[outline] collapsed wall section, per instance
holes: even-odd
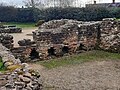
[[[80,50],[81,49],[87,50],[86,51],[95,49],[98,44],[98,40],[100,37],[99,33],[100,35],[100,23],[102,22],[88,22],[80,25],[78,25],[79,27],[78,32],[78,36],[79,40],[78,41]]]
[[[1,25],[0,26],[0,33],[21,33],[22,32],[22,28],[17,28],[16,26],[12,25],[7,26]]]
[[[64,19],[60,20],[53,20],[45,23],[39,27],[39,29],[34,32],[33,33],[33,37],[34,41],[32,41],[28,39],[21,40],[17,43],[21,46],[19,47],[12,47],[12,41],[13,37],[9,35],[5,34],[1,36],[0,35],[1,43],[8,48],[10,48],[12,52],[16,58],[20,58],[22,62],[30,61],[30,59],[28,58],[35,59],[39,59],[43,60],[44,59],[48,59],[52,57],[57,57],[70,54],[79,53],[83,51],[93,50],[97,48],[108,51],[115,52],[120,52],[120,21],[115,19],[111,19],[104,19],[103,21],[95,22],[84,22],[73,20]],[[6,46],[9,45],[9,47]]]
[[[102,50],[104,50],[112,52],[116,52],[120,53],[120,20],[116,20],[116,19],[111,18],[109,19],[104,19],[101,24],[101,28],[100,26],[101,30],[101,35],[100,40],[101,42],[99,46]]]
[[[0,45],[0,57],[1,57],[5,67],[7,71],[3,73],[0,73],[0,90],[41,90],[42,86],[39,82],[38,80],[40,76],[39,74],[30,68],[28,64],[24,63],[20,63],[22,62],[20,60],[15,58],[10,51],[10,50],[5,47],[1,44]]]
[[[1,44],[9,49],[12,49],[14,45],[13,43],[14,41],[13,40],[13,36],[8,34],[3,33],[1,34],[0,35],[0,43],[3,43]]]
[[[38,31],[33,32],[33,38],[36,43],[37,49],[41,56],[42,57],[46,58],[47,57],[50,55],[59,56],[66,54],[64,53],[68,53],[70,54],[75,53],[80,50],[84,49],[85,50],[92,50],[95,46],[97,43],[97,39],[98,29],[100,22],[84,22],[72,20],[53,20],[55,21],[50,21],[45,23],[41,26],[40,27]],[[54,26],[57,25],[59,26]]]

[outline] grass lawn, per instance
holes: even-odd
[[[24,28],[30,28],[35,27],[35,23],[25,23],[13,22],[6,22],[8,23],[3,23],[3,25],[16,25],[17,27]]]
[[[103,51],[93,50],[95,51],[91,51],[84,53],[83,53],[76,55],[66,56],[56,59],[55,59],[44,61],[37,62],[35,63],[40,64],[50,69],[53,68],[61,66],[72,65],[80,64],[81,63],[90,61],[94,61],[107,60],[120,60],[120,54],[116,53],[112,53]]]

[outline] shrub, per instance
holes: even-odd
[[[45,21],[43,20],[39,20],[39,21],[34,25],[38,27],[38,26],[42,25]]]

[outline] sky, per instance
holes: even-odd
[[[0,0],[0,4],[2,2],[6,3],[10,5],[23,6],[24,6],[24,5],[23,1],[26,1],[24,0]],[[111,0],[96,0],[98,2],[103,3],[107,3],[105,2],[111,3],[113,1]],[[78,0],[76,1],[81,2],[85,4],[87,2],[93,2],[94,0]],[[120,0],[116,0],[116,2],[120,2]]]

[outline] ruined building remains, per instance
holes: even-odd
[[[100,44],[99,46],[102,50],[106,50],[107,51],[120,53],[120,20],[110,19],[106,20],[108,19],[104,19],[101,24],[101,31]]]
[[[2,34],[0,35],[1,41],[2,44],[10,49],[13,54],[16,58],[20,58],[21,61],[24,62],[27,60],[30,61],[32,61],[28,59],[30,58],[34,60],[34,59],[38,58],[38,60],[42,60],[51,58],[52,57],[59,57],[65,55],[73,54],[76,53],[80,53],[84,51],[94,50],[97,49],[113,52],[120,53],[120,20],[116,20],[115,18],[107,18],[100,21],[94,22],[85,22],[81,21],[64,19],[58,20],[54,20],[47,22],[43,23],[39,28],[39,29],[33,32],[33,41],[32,41],[29,39],[20,40],[18,43],[19,45],[19,47],[13,47],[12,44],[13,40],[12,42],[13,37],[9,35],[5,34],[4,35]]]
[[[96,48],[97,48],[108,51],[116,52],[120,52],[120,21],[113,18],[106,18],[108,19],[103,19],[103,21],[93,22],[84,22],[73,20],[69,20],[65,19],[61,20],[55,20],[47,22],[40,26],[38,30],[34,32],[33,33],[33,38],[36,44],[36,48],[39,53],[40,57],[45,58],[51,55],[57,56],[61,56],[65,54],[65,53],[69,53],[70,54],[78,52],[82,50],[89,51],[87,50],[92,50]]]
[[[98,31],[97,30],[99,23],[100,22],[81,22],[72,20],[68,20],[66,19],[64,20],[58,20],[50,21],[41,25],[37,31],[33,32],[33,38],[36,43],[37,47],[37,51],[39,52],[41,57],[46,57],[50,55],[60,56],[66,53],[70,53],[70,54],[74,53],[82,48],[86,50],[93,49],[97,43],[97,35]]]
[[[22,28],[19,28],[13,25],[2,25],[0,22],[0,33],[21,33],[22,32]]]
[[[9,49],[12,49],[14,45],[13,43],[14,41],[13,40],[13,36],[5,33],[1,33],[3,34],[0,34],[0,43],[1,43],[6,47]]]

